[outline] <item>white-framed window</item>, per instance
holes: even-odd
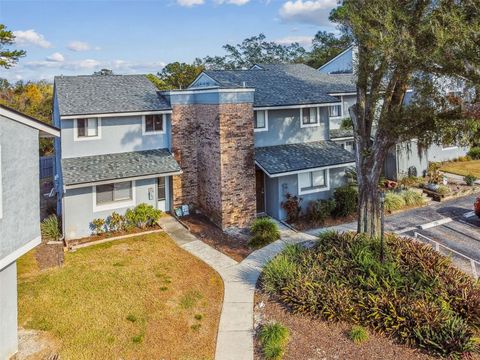
[[[123,181],[125,182],[120,182],[96,185],[93,186],[93,192],[94,196],[93,203],[94,211],[99,211],[108,210],[131,206],[135,204],[135,188],[134,181]]]
[[[166,130],[166,114],[152,114],[148,115],[144,115],[143,118],[142,130],[143,135],[164,134]]]
[[[305,108],[300,108],[301,127],[306,127],[319,126],[320,124],[320,119],[319,108],[317,107],[307,107]]]
[[[329,190],[329,172],[326,168],[325,170],[321,170],[308,172],[298,173],[298,189],[299,195],[307,194]]]
[[[77,141],[99,139],[101,136],[101,118],[79,118],[74,120],[74,140]]]
[[[343,115],[342,109],[342,105],[338,104],[340,105],[331,105],[328,107],[329,117],[329,118],[333,118],[342,117]]]
[[[254,111],[254,131],[257,132],[264,131],[268,131],[268,111],[266,110],[258,110]]]

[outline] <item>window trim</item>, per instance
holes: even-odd
[[[297,174],[297,180],[298,194],[300,195],[304,195],[322,192],[329,191],[330,189],[330,170],[328,169],[323,169],[319,170],[313,170],[308,172],[304,172]],[[310,173],[308,174],[310,174],[317,171],[324,171],[325,175],[325,186],[321,187],[313,188],[308,190],[302,191],[300,184],[300,174]]]
[[[342,103],[340,104],[332,104],[327,107],[328,115],[329,119],[342,119],[344,118],[344,114],[343,97],[342,99]],[[337,107],[339,106],[340,108],[340,115],[336,116],[330,116],[330,108],[333,107]]]
[[[74,130],[73,128],[74,136],[74,141],[83,141],[96,140],[101,139],[101,129],[102,127],[101,122],[101,118],[99,117],[82,117],[80,118],[75,118],[74,121]],[[97,120],[97,135],[95,136],[91,136],[79,137],[78,134],[78,119],[89,119],[91,118],[96,118]]]
[[[93,202],[93,212],[98,212],[123,208],[131,207],[136,204],[136,184],[135,180],[131,180],[132,187],[131,185],[132,193],[132,198],[127,200],[115,201],[101,205],[97,205],[97,200],[96,185],[106,185],[104,184],[96,184],[92,186]],[[128,182],[123,180],[121,181],[114,181],[107,184],[110,184],[125,182]]]
[[[320,107],[314,106],[310,106],[312,107],[305,107],[308,108],[316,108],[316,122],[314,123],[304,124],[303,121],[303,109],[305,108],[300,108],[300,126],[301,128],[316,127],[321,126],[320,115]]]
[[[150,114],[142,115],[142,135],[147,136],[152,135],[165,134],[166,132],[166,114],[164,113],[160,114]],[[150,116],[148,115],[153,115],[153,116],[157,115],[161,115],[162,117],[162,131],[146,131],[146,116]]]
[[[268,127],[269,111],[267,110],[254,110],[254,120],[253,122],[254,132],[261,132],[268,131]],[[259,111],[263,111],[265,114],[265,127],[261,128],[257,128],[255,127],[256,121],[256,113]]]

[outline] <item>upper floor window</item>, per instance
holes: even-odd
[[[298,174],[298,181],[299,193],[300,195],[305,194],[328,190],[329,189],[328,182],[328,170],[318,170],[320,171],[307,172]]]
[[[301,123],[302,127],[315,126],[319,125],[320,124],[319,119],[319,112],[317,107],[312,107],[308,108],[301,108]]]
[[[255,132],[262,131],[267,131],[268,129],[268,111],[266,110],[258,110],[254,112],[254,130]]]
[[[152,134],[165,133],[165,114],[155,114],[151,115],[144,115],[143,133],[146,134]]]
[[[340,105],[333,105],[328,107],[329,111],[329,116],[330,118],[337,117],[341,117],[342,115],[342,106]]]
[[[94,138],[99,136],[99,122],[98,118],[85,118],[83,119],[77,119],[77,138]]]

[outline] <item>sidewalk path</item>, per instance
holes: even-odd
[[[281,239],[267,246],[252,253],[240,263],[212,248],[194,236],[171,216],[165,216],[160,219],[159,223],[165,231],[178,245],[204,261],[218,272],[224,281],[224,298],[217,339],[215,360],[254,360],[254,347],[253,342],[254,332],[253,317],[254,295],[256,283],[264,265],[279,252],[283,249],[286,244],[316,239],[315,236],[294,231],[280,224]]]

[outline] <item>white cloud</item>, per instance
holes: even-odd
[[[331,25],[328,19],[330,11],[338,5],[337,0],[289,0],[283,4],[279,11],[279,15],[284,21],[306,23],[318,25]]]
[[[246,4],[251,1],[249,0],[215,0],[216,3],[221,5],[224,4],[229,4],[241,6]]]
[[[282,45],[288,45],[294,43],[298,43],[303,46],[307,46],[311,45],[313,38],[313,36],[305,35],[306,36],[300,35],[294,35],[292,36],[287,36],[283,38],[275,40],[276,43]]]
[[[87,51],[91,49],[91,47],[87,42],[77,41],[71,41],[68,45],[67,47],[68,49],[76,52]]]
[[[205,1],[203,0],[176,0],[177,4],[184,7],[192,7],[198,5],[203,5]]]
[[[22,45],[34,45],[39,46],[43,48],[49,48],[52,46],[50,42],[45,39],[43,35],[38,33],[33,29],[22,31],[23,30],[14,31],[13,33],[15,37],[15,43]]]
[[[46,58],[47,61],[54,62],[61,62],[65,61],[65,60],[64,56],[60,53],[59,52],[55,52]]]

